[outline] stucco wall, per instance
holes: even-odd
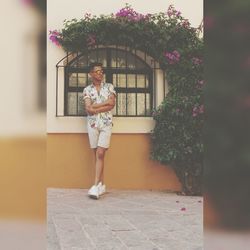
[[[149,159],[150,143],[150,139],[148,135],[144,134],[112,134],[111,145],[106,155],[104,176],[105,182],[108,188],[127,189],[141,189],[168,190],[175,191],[180,190],[180,184],[171,168],[162,165]],[[87,188],[93,184],[94,178],[94,156],[92,151],[89,147],[88,135],[86,134],[48,134],[47,139],[47,187],[77,188]]]

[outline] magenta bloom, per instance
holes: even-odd
[[[168,7],[167,14],[170,18],[173,17],[180,17],[181,13],[181,12],[176,10],[173,5],[171,5]]]
[[[192,61],[194,65],[199,65],[203,63],[201,62],[203,62],[200,58],[194,57],[193,56]]]
[[[84,19],[85,21],[89,21],[91,18],[91,14],[89,13],[85,13],[84,15]]]
[[[61,35],[58,31],[54,30],[55,31],[49,31],[49,38],[52,42],[53,43],[57,45],[58,46],[60,46],[59,37],[60,39]]]
[[[192,116],[195,117],[199,115],[199,114],[203,114],[204,112],[204,105],[203,104],[199,106],[195,106],[192,111]]]
[[[202,88],[205,83],[204,80],[198,80],[197,83],[197,88],[200,89]]]
[[[199,112],[200,114],[204,113],[204,105],[202,104],[199,108]]]
[[[33,4],[33,0],[22,0],[21,2],[27,5],[29,5]]]
[[[184,206],[182,209],[181,207],[181,211],[186,211],[186,208]]]
[[[96,39],[95,35],[89,35],[87,39],[87,42],[88,46],[92,46],[96,44]]]
[[[116,13],[116,17],[124,17],[131,21],[139,21],[143,19],[144,21],[144,19],[148,19],[152,16],[149,14],[148,13],[145,17],[144,15],[137,12],[132,8],[128,6],[127,6],[123,8]]]
[[[177,17],[180,17],[181,13],[180,11],[177,11],[176,14]]]
[[[204,80],[199,80],[198,83],[201,87],[202,86],[204,85]]]
[[[184,20],[181,25],[182,25],[182,27],[186,28],[190,28],[190,22],[186,19],[184,19]]]
[[[179,62],[180,58],[180,53],[176,50],[172,51],[174,52],[167,52],[165,53],[165,57],[166,57],[168,62],[170,63],[168,64],[174,64],[178,62]]]

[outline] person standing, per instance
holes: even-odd
[[[115,105],[116,99],[116,93],[112,84],[103,82],[103,69],[101,63],[96,62],[90,64],[89,70],[89,74],[93,83],[84,88],[83,95],[84,102],[87,115],[87,127],[90,146],[93,150],[95,159],[95,178],[93,186],[88,190],[88,194],[90,198],[98,199],[100,196],[106,192],[106,187],[104,183],[104,162],[105,154],[109,147],[112,131],[112,112],[111,112]]]

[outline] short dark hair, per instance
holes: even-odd
[[[96,66],[101,67],[104,65],[102,63],[98,62],[93,62],[91,63],[90,63],[89,67],[89,71],[95,70],[94,69],[94,67],[98,67]]]

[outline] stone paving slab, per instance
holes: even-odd
[[[161,191],[133,190],[110,190],[98,200],[90,199],[87,195],[87,189],[67,189],[47,188],[47,250],[117,250],[195,250],[203,250],[203,197],[181,196],[172,193]]]

